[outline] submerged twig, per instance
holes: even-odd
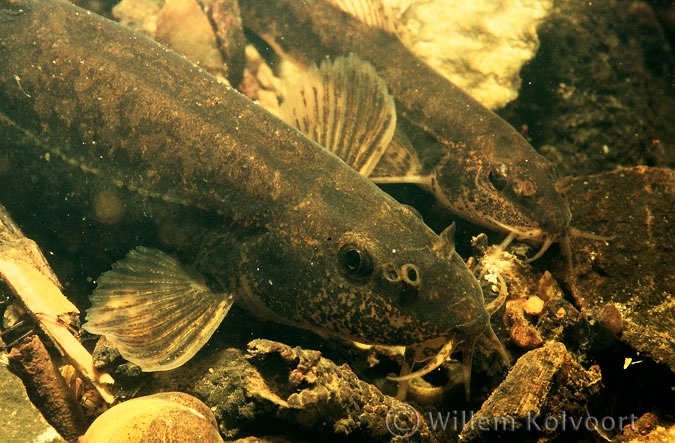
[[[92,356],[71,332],[72,328],[67,321],[80,315],[78,309],[62,294],[56,277],[35,242],[25,237],[4,207],[0,204],[0,275],[15,294],[27,312],[47,335],[59,350],[63,356],[67,358],[84,378],[90,381],[107,403],[113,403],[114,397],[107,386],[115,382],[109,374],[100,372],[94,368]]]

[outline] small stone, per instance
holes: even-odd
[[[220,436],[215,418],[209,407],[193,396],[178,392],[166,392],[138,398],[123,402],[108,410],[95,420],[85,434],[79,441],[83,443],[108,441],[129,442],[143,441],[148,442],[158,442],[175,441],[175,436],[181,436],[180,441],[191,442],[218,443],[223,441]]]
[[[600,325],[606,330],[616,336],[618,336],[622,333],[623,327],[623,323],[622,316],[620,312],[614,304],[611,303],[606,305],[603,309],[601,314],[599,320]]]
[[[523,310],[529,315],[539,315],[542,313],[544,306],[544,301],[537,296],[530,296],[527,300],[523,305]]]
[[[511,330],[510,337],[518,346],[524,349],[534,349],[542,346],[543,340],[540,334],[535,327],[527,324],[516,324]]]
[[[558,300],[563,298],[563,294],[562,290],[555,279],[549,271],[545,271],[539,281],[538,287],[536,292],[541,299],[545,301]]]

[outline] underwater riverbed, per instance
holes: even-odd
[[[185,365],[166,372],[144,372],[99,342],[97,336],[70,326],[93,357],[93,366],[115,379],[115,384],[98,390],[71,370],[65,372],[60,352],[41,331],[34,342],[37,321],[61,325],[67,320],[17,310],[16,284],[2,285],[3,339],[7,345],[0,361],[0,380],[7,441],[61,441],[54,428],[67,440],[75,441],[106,408],[106,392],[124,401],[139,397],[154,400],[128,409],[111,422],[129,422],[160,436],[147,417],[165,418],[188,407],[204,412],[175,419],[183,426],[169,431],[179,441],[203,431],[214,441],[314,441],[319,439],[357,441],[493,441],[664,441],[675,438],[675,257],[672,246],[672,226],[675,203],[675,72],[673,8],[660,2],[615,1],[574,3],[560,0],[531,5],[524,1],[502,2],[499,16],[507,22],[521,16],[518,31],[498,42],[497,10],[479,12],[453,50],[474,51],[482,56],[461,55],[457,73],[478,100],[492,98],[490,106],[559,171],[555,190],[565,194],[572,215],[566,243],[558,236],[538,260],[527,262],[552,235],[529,241],[516,236],[501,254],[496,248],[510,232],[489,229],[455,215],[415,182],[381,184],[381,188],[420,213],[425,223],[439,234],[454,222],[454,249],[480,276],[487,306],[500,293],[502,278],[509,295],[491,314],[490,325],[511,358],[508,367],[490,340],[476,340],[467,399],[462,364],[474,347],[461,347],[422,378],[412,380],[402,400],[400,386],[390,378],[399,375],[405,358],[401,348],[357,345],[348,340],[326,339],[302,329],[263,321],[235,304],[205,346]],[[289,64],[295,54],[291,41],[306,28],[283,27],[287,15],[279,13],[272,25],[258,14],[264,7],[253,1],[175,2],[163,11],[164,2],[136,2],[136,9],[111,11],[114,5],[94,1],[81,5],[107,17],[120,19],[202,62],[201,66],[272,113],[278,114],[289,76],[303,76],[303,69]],[[182,238],[180,226],[125,223],[125,202],[117,193],[98,192],[85,220],[67,213],[42,215],[30,202],[50,193],[77,201],[77,197],[37,183],[37,173],[16,178],[10,156],[3,153],[1,202],[26,237],[36,242],[83,320],[98,276],[138,244],[170,247],[193,240]],[[420,21],[430,14],[422,2],[390,2],[390,24],[408,46],[424,46],[439,30]],[[418,151],[422,170],[437,158],[427,153],[438,143],[420,128],[436,130],[433,115],[428,125],[417,123],[416,109],[389,79],[400,126]],[[497,69],[506,52],[488,62],[480,46],[530,51],[517,67]],[[0,235],[3,263],[11,263],[24,241],[6,232]],[[367,262],[356,248],[344,254],[358,279],[369,271]],[[7,130],[0,149],[22,146],[26,140]],[[16,0],[0,0],[0,9],[6,18],[19,14]],[[31,97],[25,81],[18,77],[2,84]],[[417,267],[406,267],[405,284],[418,285]],[[65,116],[75,98],[66,97],[53,113]],[[172,397],[145,397],[164,392],[183,392],[195,400]],[[89,442],[123,432],[110,425]],[[254,211],[242,206],[242,214],[264,217],[273,211]],[[14,115],[4,108],[0,113],[5,130]],[[56,120],[46,114],[40,126],[48,129]],[[109,86],[121,94],[127,93],[123,81]],[[378,44],[363,42],[376,59]],[[282,33],[273,45],[269,29]],[[488,180],[499,189],[493,170]],[[251,235],[242,228],[237,241]],[[528,8],[529,14],[505,11]],[[446,53],[433,61],[454,58]],[[202,217],[210,227],[215,218]],[[264,120],[259,132],[266,136]]]

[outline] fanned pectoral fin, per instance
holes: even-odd
[[[232,295],[214,293],[187,273],[174,258],[160,251],[143,247],[139,247],[129,253],[126,258],[114,264],[112,270],[105,273],[99,278],[98,285],[91,298],[92,305],[87,314],[84,329],[94,334],[103,335],[116,346],[124,358],[138,365],[145,371],[169,370],[180,366],[194,356],[213,334],[229,310],[233,302]]]
[[[381,184],[416,184],[431,191],[431,182],[432,178],[430,174],[422,172],[423,166],[416,151],[405,134],[398,127],[390,144],[374,170],[368,176],[374,183]]]
[[[409,139],[402,130],[397,127],[390,143],[377,165],[368,177],[372,180],[377,183],[383,180],[392,183],[413,183],[419,181],[416,177],[421,176],[422,164],[416,151]]]
[[[396,126],[396,113],[394,99],[388,92],[384,80],[380,78],[372,65],[360,59],[353,53],[346,57],[339,57],[333,62],[324,59],[319,68],[315,66],[310,67],[299,84],[288,84],[286,95],[280,109],[281,116],[286,122],[295,126],[311,139],[338,156],[349,165],[367,177],[372,172],[393,138]]]

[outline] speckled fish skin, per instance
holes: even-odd
[[[263,0],[240,0],[240,6],[245,23],[279,51],[307,64],[352,53],[373,64],[394,97],[399,115],[433,136],[447,155],[439,166],[439,179],[447,197],[447,204],[458,214],[480,225],[499,230],[504,228],[488,219],[487,214],[505,225],[535,229],[540,228],[553,235],[563,234],[569,226],[571,215],[566,198],[555,189],[555,169],[543,156],[539,155],[513,127],[434,71],[407,49],[397,37],[381,29],[370,27],[333,6],[326,0],[281,0],[270,2]],[[496,186],[490,178],[496,176]]]
[[[158,227],[171,224],[184,240],[173,252],[185,262],[196,260],[195,267],[215,289],[235,293],[237,300],[260,315],[326,334],[371,343],[410,345],[436,337],[460,340],[477,335],[490,328],[480,286],[452,247],[435,234],[412,211],[391,198],[344,163],[238,93],[219,84],[193,64],[165,48],[118,25],[69,4],[50,0],[0,0],[0,154],[12,170],[2,172],[3,188],[18,190],[38,182],[40,191],[25,195],[0,191],[0,199],[29,206],[46,223],[59,216],[88,221],[92,202],[98,192],[114,189],[125,207],[124,222],[148,221]],[[369,258],[373,271],[358,266]]]
[[[472,143],[447,152],[432,172],[431,186],[442,190],[433,194],[444,197],[446,207],[452,207],[466,219],[481,226],[503,231],[505,227],[494,224],[494,220],[525,234],[521,237],[542,240],[544,236],[558,237],[565,234],[570,226],[571,212],[566,198],[556,190],[555,183],[558,179],[554,166],[532,148],[506,150],[506,146],[514,146],[511,140],[496,141],[496,137],[489,137],[482,143]]]

